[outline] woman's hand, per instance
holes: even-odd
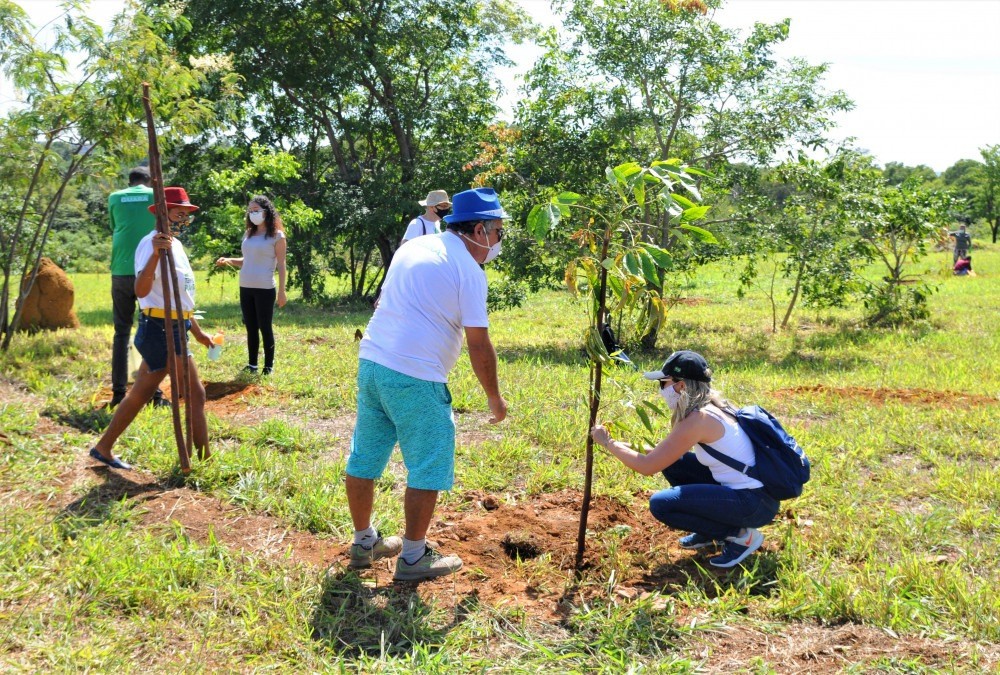
[[[230,259],[223,257],[219,257],[215,262],[215,266],[230,266],[231,264]]]
[[[607,448],[611,441],[610,434],[604,425],[595,425],[591,431],[591,435],[595,443],[601,446]]]
[[[286,294],[284,290],[279,290],[277,295],[276,302],[278,307],[283,308],[287,302],[287,298]]]

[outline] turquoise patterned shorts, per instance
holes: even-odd
[[[357,380],[357,418],[346,469],[348,475],[358,478],[374,480],[381,476],[398,441],[408,474],[407,486],[414,489],[442,491],[451,489],[454,482],[455,428],[451,404],[452,398],[446,384],[414,378],[368,360],[360,359]]]

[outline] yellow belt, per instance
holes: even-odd
[[[160,308],[146,308],[141,310],[142,313],[153,318],[166,319],[166,313],[164,309]],[[180,314],[185,319],[190,319],[194,313],[189,311],[185,311]],[[177,318],[177,312],[172,310],[171,314],[172,318]]]

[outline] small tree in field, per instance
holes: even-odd
[[[877,192],[882,183],[878,170],[868,168],[866,158],[845,151],[822,163],[801,156],[798,161],[782,165],[775,170],[775,175],[782,184],[781,199],[768,210],[758,214],[744,234],[750,252],[740,273],[741,292],[751,285],[762,285],[757,279],[762,269],[773,277],[763,285],[772,306],[772,329],[777,323],[776,276],[788,279],[792,285],[779,328],[786,328],[799,301],[813,307],[842,306],[856,292],[858,281],[854,267],[863,257],[856,248],[856,226],[877,214]],[[762,258],[770,262],[761,265]]]
[[[886,273],[879,281],[869,282],[863,296],[869,326],[894,326],[928,318],[926,298],[932,290],[925,284],[909,285],[916,280],[906,273],[908,266],[925,255],[928,243],[939,229],[948,224],[955,199],[945,194],[921,190],[908,182],[899,187],[881,186],[873,188],[873,197],[877,199],[878,209],[858,225],[859,249],[866,257],[883,265]]]
[[[625,325],[634,327],[638,337],[654,322],[662,322],[667,310],[664,298],[665,277],[673,268],[671,252],[653,242],[661,231],[649,225],[666,219],[670,224],[670,235],[679,241],[694,237],[706,241],[716,241],[710,233],[693,224],[705,217],[708,207],[700,206],[673,190],[682,189],[697,197],[692,176],[705,173],[685,166],[678,160],[653,162],[648,168],[630,162],[606,170],[606,179],[611,193],[588,196],[563,191],[547,203],[535,205],[529,213],[526,226],[541,243],[564,219],[572,222],[574,209],[583,219],[572,236],[580,245],[581,254],[568,265],[565,278],[571,292],[584,296],[589,318],[582,337],[591,365],[589,388],[589,413],[586,441],[584,492],[577,546],[576,568],[582,567],[593,474],[593,440],[588,431],[595,425],[601,400],[603,369],[616,355],[607,351],[600,335],[615,314],[628,313],[632,320]]]

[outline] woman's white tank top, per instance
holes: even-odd
[[[751,441],[731,416],[725,414],[711,403],[701,410],[723,424],[724,434],[720,439],[709,444],[715,450],[735,459],[743,464],[755,465],[755,455]],[[700,463],[709,468],[714,479],[723,486],[733,489],[752,489],[764,487],[761,482],[734,469],[714,458],[698,444],[694,451],[697,459]]]

